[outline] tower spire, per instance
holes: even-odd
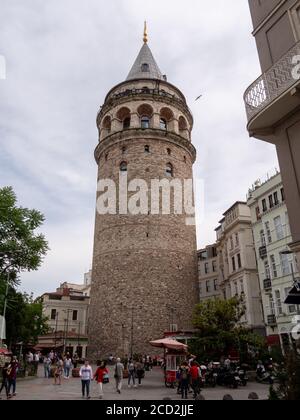
[[[143,40],[146,45],[148,42],[148,38],[147,27],[147,23],[145,20],[144,25],[144,35]]]

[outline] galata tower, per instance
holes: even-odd
[[[95,157],[98,167],[98,181],[97,204],[106,193],[109,211],[103,211],[103,206],[97,205],[94,242],[91,301],[89,316],[89,357],[94,360],[112,354],[121,356],[156,352],[149,345],[149,341],[162,338],[167,331],[190,331],[192,327],[192,312],[198,300],[197,283],[196,229],[194,219],[186,209],[185,203],[193,200],[193,193],[185,193],[193,179],[193,166],[197,153],[191,142],[193,118],[181,91],[167,81],[167,77],[161,73],[148,45],[147,31],[145,26],[144,43],[126,80],[110,90],[97,117],[97,124],[99,131],[99,142],[95,151]],[[162,195],[167,193],[167,183],[171,183],[169,205]],[[106,189],[98,186],[103,179],[108,185]],[[155,190],[159,182],[161,188]]]

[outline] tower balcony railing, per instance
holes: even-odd
[[[294,57],[300,54],[300,42],[298,42],[278,61],[267,71],[263,74],[253,83],[249,86],[244,95],[244,100],[249,123],[259,114],[267,108],[277,99],[286,92],[299,83],[299,78],[295,77],[294,70],[298,62],[294,62]],[[286,110],[282,109],[282,113]]]
[[[162,89],[154,88],[156,89],[146,88],[142,88],[140,89],[135,88],[131,89],[127,89],[121,92],[115,94],[111,96],[101,108],[100,107],[99,114],[100,114],[105,106],[109,106],[113,104],[115,100],[118,100],[124,98],[132,98],[143,95],[144,96],[155,97],[156,99],[160,98],[164,99],[164,98],[169,100],[176,104],[181,106],[188,110],[188,111],[192,116],[192,112],[185,101],[179,98],[174,94],[172,94]]]

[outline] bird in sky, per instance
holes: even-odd
[[[203,95],[202,94],[196,98],[195,101],[197,101],[202,98]]]

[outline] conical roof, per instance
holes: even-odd
[[[159,68],[149,47],[147,43],[145,42],[139,53],[139,54],[126,80],[141,79],[153,79],[164,80],[164,77]]]

